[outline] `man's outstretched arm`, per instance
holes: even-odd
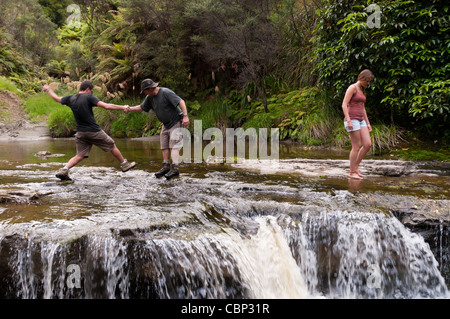
[[[61,97],[58,96],[48,85],[44,85],[42,90],[45,92],[47,92],[51,98],[55,101],[59,103],[61,103]]]
[[[108,110],[122,110],[124,111],[130,107],[127,105],[119,105],[108,103],[102,102],[104,101],[99,101],[97,104],[97,106],[101,107]]]
[[[127,113],[130,112],[142,112],[143,110],[140,105],[136,105],[138,106],[128,107],[128,109],[124,111]]]

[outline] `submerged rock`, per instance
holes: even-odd
[[[38,157],[48,156],[52,154],[48,151],[40,151],[36,153],[35,156]]]
[[[28,205],[32,204],[35,205],[40,204],[36,201],[32,200],[18,196],[1,196],[0,194],[0,204],[2,204],[7,203],[5,204],[11,203],[23,205]]]
[[[40,158],[47,159],[53,157],[62,157],[66,155],[64,154],[52,154],[51,152],[47,151],[40,151],[33,155]]]
[[[0,203],[5,204],[11,203],[15,204],[24,205],[39,205],[38,200],[43,196],[52,194],[52,192],[48,193],[42,193],[37,191],[23,190],[16,191],[10,191],[3,194],[0,193]]]

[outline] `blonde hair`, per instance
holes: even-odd
[[[368,81],[372,81],[374,77],[373,73],[368,69],[364,69],[363,72],[362,70],[358,76],[357,80]],[[363,87],[361,88],[364,95],[366,95],[365,88]]]

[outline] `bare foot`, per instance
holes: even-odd
[[[358,170],[356,170],[356,174],[360,176],[361,177],[365,176]]]
[[[361,176],[356,172],[350,172],[348,176],[348,177],[352,179],[356,179],[360,180],[363,179],[362,176]]]

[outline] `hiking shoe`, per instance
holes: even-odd
[[[172,164],[172,166],[168,173],[165,174],[166,179],[168,179],[168,180],[174,177],[179,175],[178,165]]]
[[[121,164],[121,168],[123,172],[126,172],[134,167],[135,167],[136,163],[134,162],[129,163],[126,159],[124,164]]]
[[[72,181],[72,180],[69,176],[69,169],[65,168],[61,168],[56,175],[56,177],[63,181]]]
[[[170,164],[168,163],[163,163],[163,164],[160,170],[157,172],[155,174],[156,177],[159,178],[163,176],[170,171]]]

